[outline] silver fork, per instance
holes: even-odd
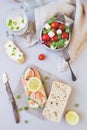
[[[78,80],[77,79],[71,68],[69,61],[70,61],[70,58],[67,48],[64,48],[62,52],[65,60],[67,62],[71,72],[72,80],[74,81]]]

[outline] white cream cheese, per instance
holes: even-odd
[[[14,44],[14,42],[9,40],[9,41],[6,42],[4,47],[5,49],[6,54],[11,58],[12,58],[12,59],[17,61],[22,59],[23,57],[23,53],[21,52],[20,51],[18,47]]]
[[[22,27],[23,29],[26,24],[26,19],[25,19],[21,16],[15,16],[17,17],[13,17],[9,19],[7,24],[8,28],[12,31],[18,31],[22,29]]]

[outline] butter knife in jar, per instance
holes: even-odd
[[[17,109],[16,101],[15,100],[10,86],[8,77],[6,73],[3,73],[3,82],[6,87],[6,90],[8,94],[10,101],[12,105],[14,115],[16,123],[19,123],[20,119],[19,118],[18,107]]]

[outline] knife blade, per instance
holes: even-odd
[[[19,120],[19,115],[17,107],[16,102],[14,97],[10,86],[8,77],[6,73],[3,73],[3,82],[6,87],[6,90],[8,94],[10,101],[12,105],[13,110],[16,123],[19,123],[20,119]]]

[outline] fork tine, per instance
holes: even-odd
[[[70,61],[70,58],[67,48],[64,48],[62,52],[65,60],[68,64],[69,68],[71,72],[72,80],[74,81],[78,80],[77,79],[71,68],[69,61]]]

